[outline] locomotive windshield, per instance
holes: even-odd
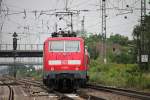
[[[79,51],[79,41],[65,41],[65,51],[68,52]]]
[[[79,52],[80,50],[80,41],[73,40],[75,41],[69,40],[64,41],[60,40],[61,41],[56,40],[58,41],[50,41],[49,45],[50,49],[50,51],[57,52]]]
[[[64,49],[64,45],[63,41],[51,41],[50,44],[50,51],[63,51]]]

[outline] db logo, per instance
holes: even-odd
[[[62,60],[62,64],[64,65],[69,63],[68,62],[67,60]]]

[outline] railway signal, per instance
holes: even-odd
[[[13,44],[14,56],[14,68],[13,66],[14,72],[14,76],[16,79],[16,56],[17,44],[17,38],[18,36],[16,32],[14,32],[12,36],[13,36]]]
[[[17,48],[17,36],[18,36],[16,32],[14,32],[12,36],[13,36],[13,50],[16,50]]]

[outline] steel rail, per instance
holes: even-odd
[[[19,82],[22,82],[27,83],[31,85],[38,86],[48,91],[48,92],[52,92],[56,94],[57,95],[59,100],[75,100],[73,98],[69,97],[68,96],[64,94],[54,90],[50,90],[49,88],[45,86],[39,81],[35,81],[28,79],[23,79]],[[76,94],[80,97],[86,100],[106,100],[100,97],[95,96],[87,94],[84,92],[80,91],[76,91]]]
[[[39,81],[28,79],[24,78],[26,79],[21,79],[21,80],[30,82],[38,84],[43,84],[41,83],[43,82]]]
[[[150,93],[141,92],[137,91],[124,89],[120,88],[116,88],[108,86],[99,85],[94,83],[95,84],[91,83],[93,84],[89,83],[91,84],[87,84],[87,88],[94,89],[100,91],[104,91],[114,93],[119,95],[128,96],[141,99],[144,100],[150,100]],[[61,100],[65,98],[65,99],[69,100],[73,100],[73,99],[67,96],[62,93],[52,90],[51,90],[47,87],[42,84],[42,82],[29,80],[30,79],[24,79],[20,80],[17,80],[16,83],[22,84],[20,83],[27,84],[43,88],[44,89],[49,92],[54,92],[59,98],[59,100]],[[91,95],[89,95],[85,93],[77,92],[77,93],[81,98],[93,100],[104,100],[104,99]]]
[[[52,91],[58,96],[58,100],[75,100],[73,98],[69,97],[66,95],[62,93],[56,91]]]
[[[38,87],[40,87],[44,85],[40,82],[30,80],[24,79],[21,80],[17,80],[16,83],[20,84],[24,83],[22,84],[27,84],[32,85]]]
[[[146,93],[137,91],[130,90],[119,88],[117,88],[105,86],[93,84],[87,84],[87,88],[95,89],[96,90],[100,91],[104,91],[113,93],[125,96],[128,96],[141,99],[144,100],[150,100],[150,93]]]
[[[42,88],[48,92],[52,92],[56,94],[58,96],[58,100],[75,100],[73,98],[69,97],[63,93],[53,90],[51,90],[47,87],[42,84],[41,82],[37,81],[35,81],[27,79],[23,79],[18,81],[21,82],[29,84],[34,86],[38,86]],[[87,94],[84,92],[79,91],[75,93],[77,94],[77,95],[82,98],[86,100],[105,100],[105,99],[91,95]]]
[[[76,92],[78,93],[77,94],[82,98],[86,100],[106,100],[103,98],[99,97],[87,94],[86,92],[80,90]]]
[[[7,100],[14,100],[14,92],[12,87],[8,85],[9,91],[10,91],[9,94],[9,99]]]
[[[58,95],[58,100],[75,100],[73,98],[69,97],[66,95],[60,92],[53,90],[52,90],[49,88],[43,85],[43,86],[40,87],[42,88],[48,92],[51,92],[56,94],[57,97]]]
[[[48,92],[52,92],[56,94],[57,97],[58,95],[58,100],[75,100],[73,99],[70,97],[69,97],[66,95],[62,93],[58,92],[54,90],[50,90],[48,87],[44,86],[41,82],[29,80],[30,79],[24,79],[16,81],[21,84],[24,83],[22,84],[27,84],[35,86],[40,87]]]
[[[11,86],[12,84],[4,82],[3,80],[1,85],[3,86],[7,86],[9,90],[9,93],[8,100],[14,100],[14,91],[12,87]],[[4,80],[5,80],[5,79],[4,78]]]

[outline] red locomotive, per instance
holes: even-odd
[[[44,47],[43,62],[44,67],[43,68],[43,83],[48,86],[54,89],[77,89],[77,88],[85,85],[88,79],[87,73],[88,67],[89,58],[88,53],[84,45],[84,41],[82,38],[76,37],[68,37],[64,36],[66,37],[51,37],[47,39],[44,43]]]

